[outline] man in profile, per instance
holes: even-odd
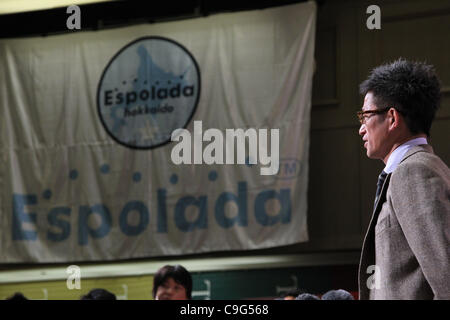
[[[382,160],[386,164],[378,180],[373,213],[364,241],[359,268],[359,291],[360,299],[450,299],[450,171],[446,164],[434,153],[428,141],[431,125],[440,102],[440,84],[433,67],[425,64],[400,59],[392,63],[380,66],[374,69],[367,80],[360,85],[360,93],[365,96],[362,111],[357,112],[361,125],[359,131],[369,158]]]

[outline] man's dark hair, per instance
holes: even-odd
[[[176,282],[184,287],[186,291],[186,295],[189,300],[191,299],[192,285],[192,278],[190,274],[183,266],[179,265],[166,265],[158,270],[154,276],[153,289],[152,288],[153,297],[156,297],[157,288],[170,278],[171,278]]]
[[[116,295],[104,289],[98,288],[96,289],[92,289],[88,294],[84,295],[79,299],[81,300],[116,300]]]
[[[364,95],[370,92],[374,95],[376,105],[380,109],[391,107],[395,108],[405,118],[405,122],[412,134],[424,133],[429,136],[430,128],[436,112],[439,107],[441,95],[440,90],[440,82],[436,74],[433,66],[420,62],[413,62],[402,59],[399,59],[393,62],[376,67],[372,70],[367,80],[360,84],[360,93]]]
[[[354,298],[352,294],[347,291],[342,289],[337,289],[339,290],[331,290],[327,292],[323,295],[321,299],[324,300],[354,300]]]

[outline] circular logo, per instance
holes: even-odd
[[[98,112],[103,125],[110,136],[117,142],[130,148],[145,149],[154,148],[170,142],[172,132],[178,128],[185,128],[194,114],[200,95],[200,73],[198,65],[191,53],[180,44],[170,39],[159,37],[145,37],[133,41],[120,50],[110,61],[103,72],[97,91]]]

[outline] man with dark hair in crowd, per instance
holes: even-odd
[[[440,83],[431,65],[400,59],[392,63],[380,66],[374,69],[367,80],[360,85],[360,93],[365,96],[362,111],[357,112],[361,125],[359,131],[369,158],[383,160],[385,167],[379,178],[372,217],[364,240],[359,269],[359,289],[360,299],[450,299],[450,171],[446,164],[434,153],[427,140],[430,134],[431,125],[440,102]]]
[[[179,265],[172,266],[170,265],[166,265],[158,270],[155,275],[154,280],[152,292],[155,300],[191,300],[192,284],[192,278],[190,274],[183,266]]]
[[[88,294],[84,295],[79,299],[81,300],[116,300],[116,295],[104,289],[98,288],[96,289],[92,289]]]

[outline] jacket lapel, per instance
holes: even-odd
[[[376,225],[376,218],[377,218],[380,211],[381,211],[381,207],[383,203],[386,198],[386,195],[390,179],[392,173],[389,173],[386,177],[385,181],[384,181],[380,195],[380,196],[375,204],[371,221],[369,225],[371,226],[374,221]]]
[[[367,268],[371,265],[375,265],[375,226],[377,222],[380,211],[385,200],[387,191],[392,173],[389,173],[386,177],[381,190],[380,196],[375,205],[369,225],[364,240],[362,249],[362,253],[360,261],[359,274],[359,283],[360,299],[362,300],[369,299],[369,290],[367,287]]]

